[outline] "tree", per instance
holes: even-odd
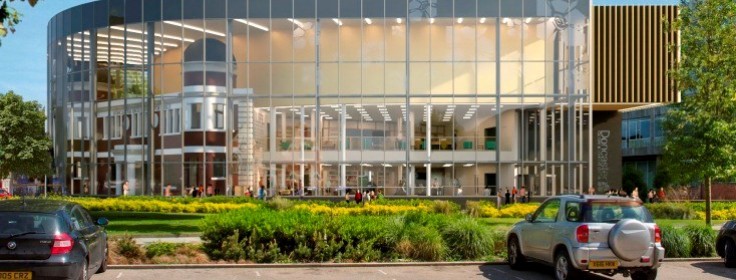
[[[674,105],[667,115],[664,126],[667,137],[663,149],[663,164],[674,181],[683,182],[701,181],[705,188],[706,212],[706,224],[711,225],[711,182],[715,180],[725,180],[733,176],[736,172],[736,79],[736,33],[736,1],[728,0],[681,0],[679,17],[670,27],[681,31],[681,59],[671,73],[682,93],[682,102]]]
[[[24,175],[37,178],[51,173],[51,158],[49,151],[51,143],[44,131],[46,118],[42,108],[38,102],[34,101],[24,102],[21,96],[11,91],[5,94],[0,94],[0,177],[4,178],[11,173]]]
[[[623,170],[622,179],[622,188],[629,194],[633,196],[633,190],[638,187],[638,193],[640,198],[645,198],[646,195],[642,196],[641,193],[646,194],[647,190],[646,184],[644,180],[644,177],[641,171],[630,165],[626,165]]]
[[[21,21],[22,14],[20,13],[14,8],[8,5],[9,2],[13,2],[16,0],[0,0],[3,3],[0,6],[0,37],[5,37],[9,31],[14,34],[15,30],[15,25],[20,23]],[[34,7],[39,0],[27,0],[31,7]],[[24,1],[26,0],[19,0]],[[0,45],[1,47],[1,40]]]

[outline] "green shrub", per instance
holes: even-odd
[[[684,229],[688,236],[692,245],[691,247],[690,256],[693,257],[710,257],[715,256],[715,249],[716,233],[711,227],[705,226],[694,226],[690,225],[685,227]]]
[[[266,206],[270,208],[270,209],[279,210],[284,210],[292,207],[294,205],[293,204],[290,200],[282,198],[282,197],[277,196],[272,199],[266,202]]]
[[[696,211],[689,204],[683,203],[658,203],[654,204],[647,204],[646,207],[650,212],[655,219],[692,219],[696,217]]]
[[[433,207],[432,208],[434,213],[445,214],[451,214],[456,212],[459,210],[459,206],[456,204],[452,202],[443,200],[435,200],[432,205]]]
[[[162,256],[166,255],[170,256],[174,256],[179,248],[186,244],[180,243],[158,242],[154,242],[145,246],[146,253],[146,257],[151,258],[158,256]]]
[[[135,241],[132,236],[133,235],[125,234],[113,240],[116,242],[118,251],[117,253],[129,259],[142,259],[144,256],[143,250],[141,248]]]
[[[691,249],[691,241],[688,235],[684,230],[680,229],[670,226],[661,226],[662,240],[662,245],[665,250],[665,256],[669,258],[683,258],[690,257]]]
[[[447,244],[451,257],[455,259],[472,260],[484,257],[492,252],[494,244],[492,237],[489,232],[474,220],[470,218],[463,218],[450,223],[442,229],[442,236]]]
[[[409,257],[413,259],[425,261],[437,261],[443,259],[447,250],[441,235],[437,229],[432,227],[415,225],[407,229],[406,236],[404,237],[410,244]]]
[[[474,217],[480,217],[482,212],[482,207],[481,202],[477,201],[466,201],[466,209],[469,216]]]

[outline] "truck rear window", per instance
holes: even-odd
[[[642,204],[637,202],[615,201],[590,201],[582,205],[583,211],[582,211],[584,222],[595,223],[616,223],[623,219],[634,219],[646,223],[653,223],[653,219],[648,211]]]

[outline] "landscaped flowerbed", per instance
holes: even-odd
[[[78,203],[91,211],[114,211],[137,212],[179,213],[220,213],[242,208],[257,208],[259,204],[248,202],[223,202],[201,201],[190,201],[173,199],[169,200],[155,199],[151,198],[147,199],[135,198],[109,198],[105,199],[93,198],[63,198]]]
[[[264,263],[277,262],[351,262],[412,260],[427,261],[493,259],[496,254],[494,250],[495,239],[503,239],[503,234],[493,233],[472,218],[462,214],[438,214],[419,211],[408,211],[401,214],[379,213],[375,214],[345,213],[336,215],[332,212],[314,213],[296,208],[276,211],[269,208],[241,209],[208,217],[204,222],[202,238],[204,250],[212,260],[243,261]]]

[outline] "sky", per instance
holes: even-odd
[[[16,26],[16,32],[0,39],[3,43],[0,47],[0,92],[4,93],[10,90],[23,96],[25,100],[34,100],[39,102],[42,106],[46,106],[47,85],[46,72],[46,33],[48,21],[56,14],[67,9],[93,0],[42,0],[33,8],[26,2],[15,1],[13,5],[23,14],[22,22]],[[679,0],[594,0],[594,5],[650,5],[677,4]]]

